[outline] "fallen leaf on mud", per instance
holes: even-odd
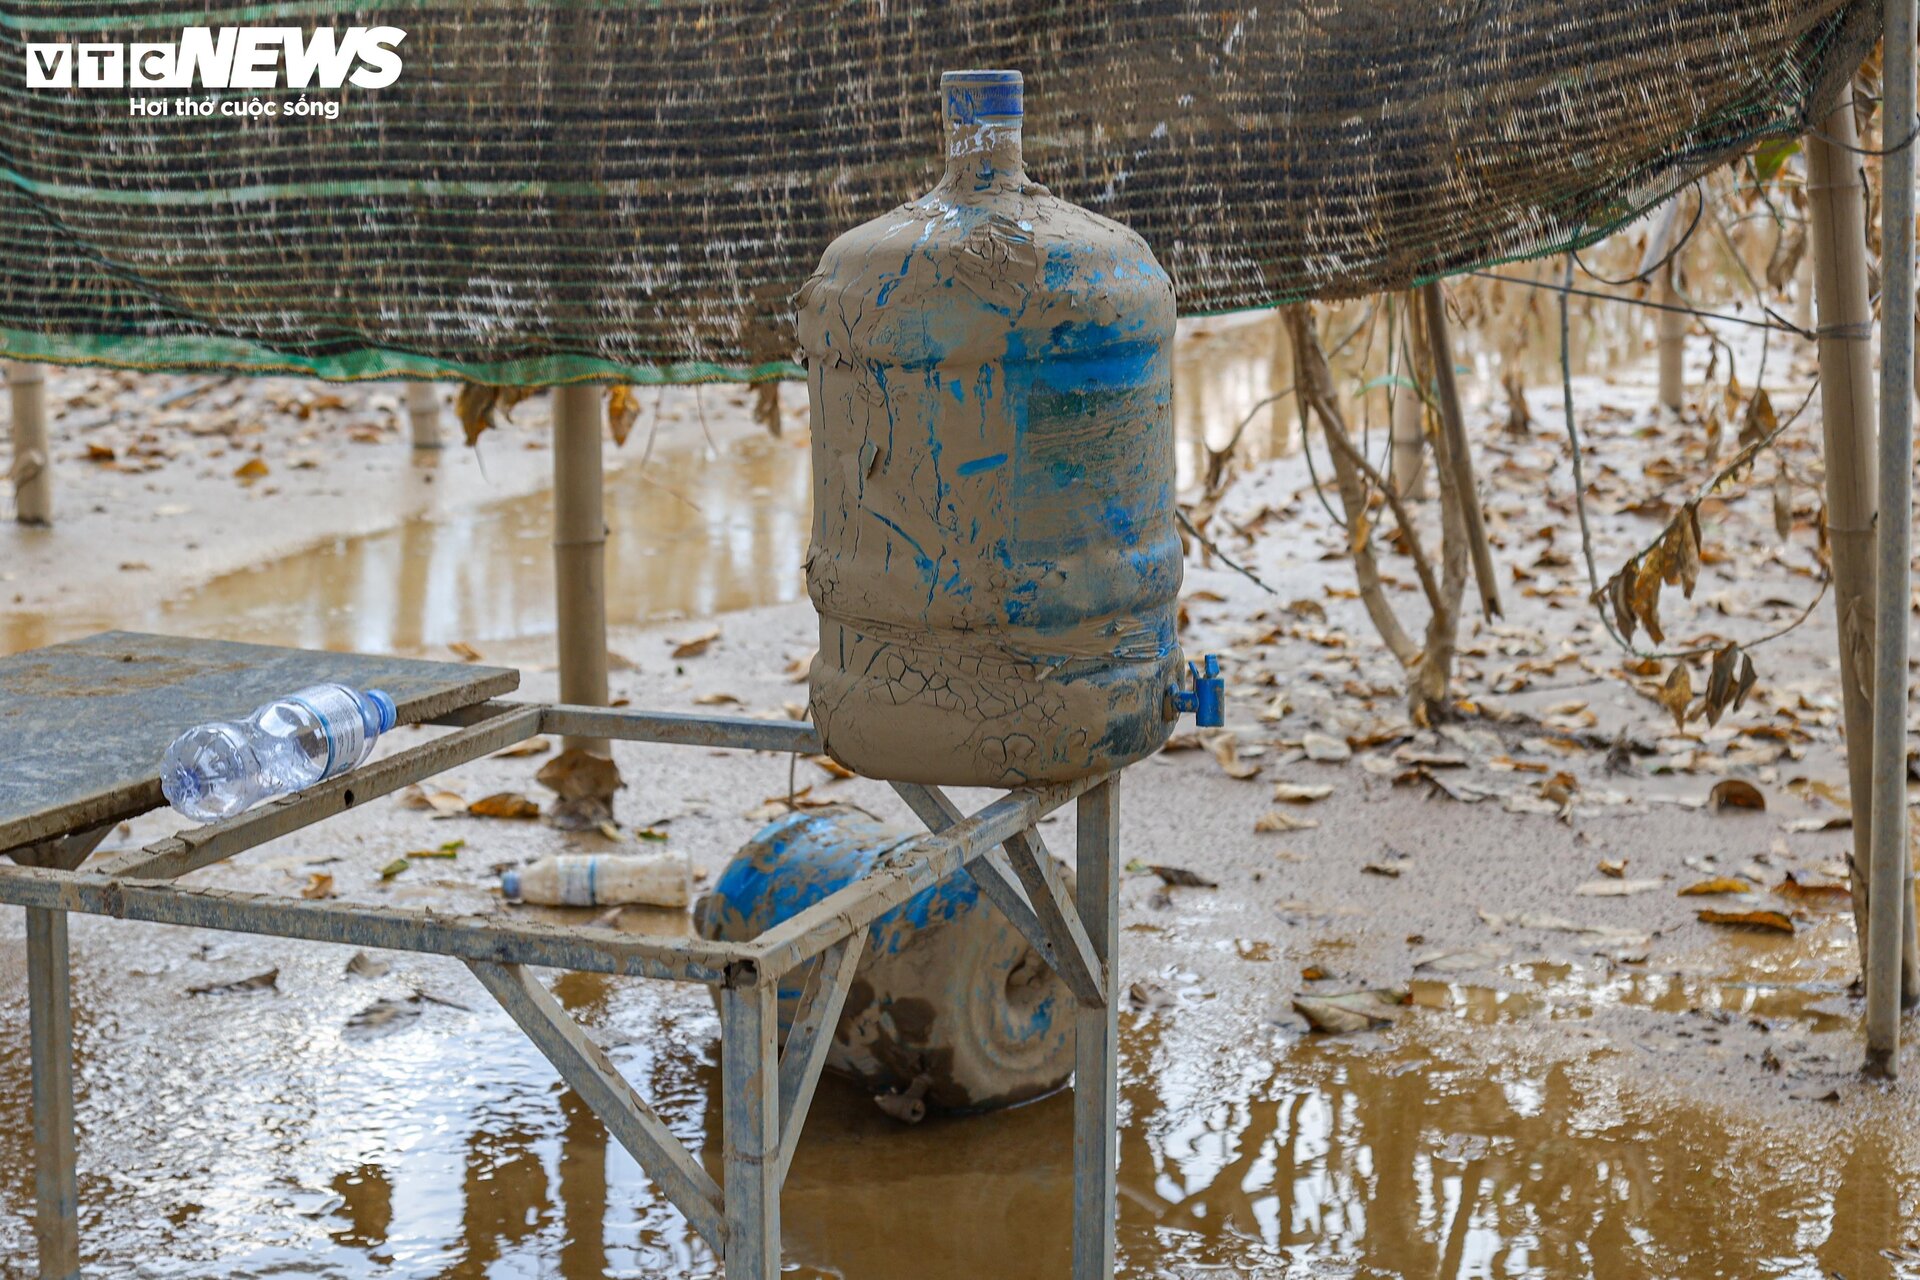
[[[1415,969],[1439,973],[1460,973],[1493,966],[1503,962],[1511,953],[1511,948],[1500,944],[1481,944],[1475,946],[1460,948],[1435,948],[1416,954],[1411,961]]]
[[[516,758],[544,754],[552,749],[552,742],[544,736],[535,736],[496,753],[493,758]]]
[[[1231,733],[1222,733],[1214,736],[1208,743],[1209,749],[1222,770],[1228,777],[1238,780],[1250,780],[1259,775],[1262,766],[1258,762],[1240,759],[1236,737]]]
[[[608,799],[625,785],[617,766],[611,758],[578,748],[567,750],[545,763],[535,775],[537,782],[553,791],[563,799],[572,800],[587,798]],[[515,813],[501,816],[525,816]]]
[[[376,978],[386,975],[391,969],[390,962],[372,957],[364,952],[356,952],[346,963],[344,970],[347,975],[370,979]]]
[[[382,998],[351,1016],[346,1023],[346,1032],[349,1038],[367,1038],[397,1030],[419,1019],[424,1002],[418,995],[407,998]]]
[[[1218,888],[1218,883],[1185,868],[1167,865],[1148,864],[1147,868],[1165,884],[1172,887]]]
[[[1623,878],[1628,859],[1616,859],[1599,861],[1597,868],[1601,874],[1613,878],[1618,879]]]
[[[250,482],[267,476],[271,469],[262,459],[255,457],[244,463],[233,472],[234,477],[245,482]]]
[[[1383,862],[1368,863],[1362,866],[1362,872],[1388,878],[1397,878],[1412,865],[1410,861],[1389,861]]]
[[[1851,829],[1853,822],[1850,813],[1825,817],[1814,817],[1793,820],[1783,824],[1783,830],[1792,833],[1809,833],[1847,829]]]
[[[113,462],[116,457],[116,451],[110,447],[96,442],[92,442],[87,445],[85,455],[87,460],[95,462]]]
[[[1311,803],[1326,798],[1332,794],[1333,789],[1332,785],[1315,785],[1280,782],[1275,785],[1272,798],[1276,802],[1299,804]]]
[[[187,988],[187,995],[235,994],[277,989],[278,968],[245,978],[227,982],[201,985]]]
[[[1319,828],[1320,824],[1317,820],[1298,817],[1280,810],[1268,810],[1255,819],[1253,828],[1256,833],[1285,833]]]
[[[431,810],[440,815],[463,813],[467,810],[467,802],[458,793],[443,789],[427,790],[415,784],[405,789],[400,796],[402,805],[407,808]]]
[[[536,819],[540,814],[539,806],[520,793],[512,792],[497,792],[481,798],[468,805],[466,811],[473,816],[501,819]]]
[[[1782,882],[1773,888],[1773,893],[1789,900],[1821,907],[1842,907],[1849,904],[1852,896],[1849,888],[1845,883],[1829,882],[1801,881],[1793,872],[1788,872]]]
[[[1328,972],[1318,965],[1309,965],[1301,969],[1301,978],[1306,981],[1323,981],[1329,976]]]
[[[717,628],[689,639],[669,641],[675,646],[671,652],[671,656],[676,659],[696,657],[704,654],[712,643],[720,637],[721,630]]]
[[[1578,781],[1573,774],[1561,771],[1541,780],[1537,785],[1538,794],[1544,799],[1557,805],[1568,805],[1572,803],[1575,795],[1579,789]]]
[[[1329,996],[1299,995],[1293,998],[1292,1006],[1307,1022],[1312,1031],[1333,1034],[1367,1030],[1391,1024],[1399,1016],[1409,997],[1405,989],[1368,990]]]
[[[1574,891],[1575,895],[1590,897],[1606,897],[1629,896],[1654,890],[1662,886],[1663,882],[1660,878],[1637,879],[1623,879],[1604,879],[1586,882],[1578,886]]]
[[[410,864],[406,858],[402,857],[391,862],[382,867],[379,873],[380,877],[383,881],[390,880],[403,873],[409,868]]]
[[[326,873],[313,873],[300,891],[301,898],[311,900],[330,898],[334,893],[334,877]]]
[[[1176,1006],[1179,1002],[1177,996],[1162,985],[1148,981],[1137,981],[1129,985],[1126,994],[1126,1004],[1130,1010],[1138,1012],[1151,1012]]]
[[[710,692],[699,696],[694,699],[695,705],[707,706],[720,705],[741,705],[741,699],[732,693],[722,692]]]
[[[1748,926],[1793,934],[1795,927],[1790,917],[1784,913],[1772,910],[1722,911],[1709,909],[1698,912],[1698,918],[1701,922],[1732,926]]]
[[[822,769],[835,779],[845,780],[857,777],[856,773],[823,754],[804,757],[811,763]]]
[[[1764,794],[1753,784],[1742,779],[1728,778],[1716,783],[1709,793],[1709,805],[1716,812],[1729,808],[1737,808],[1761,811],[1767,809]]]
[[[462,641],[454,641],[447,644],[448,650],[466,662],[472,663],[481,661],[483,656],[480,651],[470,644]]]
[[[457,857],[459,850],[465,846],[465,840],[454,839],[444,842],[432,849],[410,850],[404,855],[409,859],[452,859]]]
[[[1679,896],[1696,896],[1746,893],[1751,891],[1752,886],[1745,881],[1735,877],[1721,876],[1698,882],[1678,890]]]
[[[1320,733],[1309,733],[1303,736],[1301,746],[1307,757],[1314,761],[1332,763],[1344,762],[1351,758],[1352,749],[1344,740]]]

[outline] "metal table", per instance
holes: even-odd
[[[0,848],[17,866],[0,865],[0,902],[26,907],[40,1276],[60,1280],[79,1275],[66,914],[70,912],[460,958],[723,1260],[731,1280],[776,1280],[780,1267],[779,1193],[871,923],[895,906],[964,869],[1076,995],[1073,1278],[1101,1280],[1113,1274],[1117,1146],[1115,1103],[1118,775],[1011,791],[969,815],[936,787],[893,784],[930,833],[878,862],[867,875],[746,943],[638,936],[618,931],[178,886],[176,878],[539,733],[779,752],[818,752],[819,739],[808,723],[497,701],[518,686],[518,672],[506,669],[113,632],[0,659]],[[445,725],[453,730],[292,796],[80,867],[114,823],[163,805],[156,766],[170,739],[194,723],[240,716],[273,697],[317,680],[384,688],[395,697],[400,722]],[[718,989],[722,1031],[723,1190],[529,970],[528,965],[708,984]],[[1036,829],[1041,818],[1071,802],[1078,804],[1077,891],[1063,885]],[[775,1001],[783,975],[803,970],[806,994],[782,1045]]]

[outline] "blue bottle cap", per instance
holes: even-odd
[[[965,125],[989,121],[1017,121],[1023,117],[1023,77],[1021,72],[1013,70],[961,70],[942,73],[941,86],[949,120],[955,124]]]
[[[518,899],[520,895],[520,872],[516,870],[506,870],[501,877],[501,884],[503,895],[509,899]]]
[[[377,709],[379,716],[379,733],[389,732],[395,725],[397,718],[396,704],[389,694],[382,690],[375,689],[367,691],[367,696]]]

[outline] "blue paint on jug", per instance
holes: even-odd
[[[811,677],[813,713],[829,755],[871,777],[955,785],[1014,785],[1102,774],[1158,749],[1170,732],[1168,695],[1186,665],[1174,632],[1182,554],[1176,525],[1171,352],[1175,317],[1171,284],[1145,243],[1125,227],[1061,200],[1027,177],[1021,161],[1019,73],[987,70],[943,76],[948,170],[934,191],[836,239],[798,297],[798,329],[809,372],[816,493],[807,582],[822,628]]]
[[[962,871],[923,891],[873,922],[827,1065],[876,1093],[902,1093],[919,1085],[928,1106],[945,1111],[981,1110],[1026,1101],[1064,1085],[1072,1068],[1072,998],[1066,987]],[[851,808],[833,807],[793,813],[763,828],[728,864],[696,909],[696,925],[703,938],[747,941],[852,883],[894,853],[926,836],[887,826]],[[814,966],[794,969],[778,990],[781,1034],[790,1026]]]

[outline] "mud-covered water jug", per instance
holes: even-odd
[[[1016,71],[966,71],[944,75],[946,174],[929,193],[835,239],[798,296],[797,333],[808,368],[815,489],[807,588],[820,618],[820,647],[811,669],[811,709],[829,755],[872,778],[959,785],[1010,785],[1090,776],[1146,756],[1166,741],[1181,655],[1174,630],[1181,561],[1176,525],[1171,353],[1176,313],[1170,281],[1143,240],[1125,227],[1062,200],[1026,176],[1021,159],[1022,79]]]
[[[1073,1068],[1073,997],[1064,983],[963,870],[881,916],[872,925],[826,1060],[829,1068],[879,1095],[942,1112],[976,1112],[1029,1100],[1064,1086]],[[696,928],[708,940],[748,941],[866,874],[877,861],[926,834],[897,831],[851,808],[833,807],[792,813],[760,830],[733,858],[695,909]],[[791,1026],[814,965],[810,963],[785,976],[777,993],[781,1035]],[[1071,890],[1073,872],[1057,863],[1060,875]]]

